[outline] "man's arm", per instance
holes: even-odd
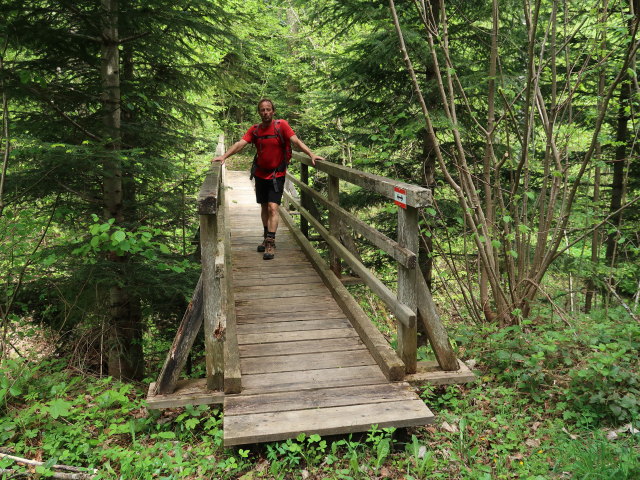
[[[314,154],[295,134],[290,139],[290,141],[294,143],[299,149],[310,157],[313,165],[315,166],[315,160],[325,160],[324,158]]]
[[[220,162],[224,165],[225,160],[230,156],[241,151],[249,142],[242,139],[232,145],[224,154],[219,156],[212,159],[212,162]]]

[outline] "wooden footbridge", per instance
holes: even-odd
[[[302,163],[300,180],[288,174],[289,186],[280,215],[275,259],[266,261],[255,251],[263,236],[259,207],[246,172],[231,172],[216,163],[208,173],[198,199],[202,269],[202,274],[158,380],[149,386],[148,408],[163,408],[194,404],[224,404],[224,445],[235,445],[286,439],[302,433],[334,434],[366,431],[373,425],[403,427],[429,424],[434,416],[408,382],[451,383],[469,381],[474,375],[456,359],[417,264],[418,240],[418,210],[431,202],[430,190],[322,161],[315,168],[328,176],[326,196],[308,186],[308,156],[293,154]],[[343,180],[373,191],[399,204],[399,238],[393,241],[339,206],[339,182]],[[342,261],[387,305],[397,321],[399,347],[395,352],[344,286]],[[398,287],[396,295],[362,264],[355,250],[343,246],[350,230],[386,252],[398,266]],[[203,379],[179,379],[189,351],[202,324],[204,328],[207,376]],[[438,362],[417,362],[417,322],[422,322]],[[308,240],[310,225],[331,249],[327,263]],[[318,206],[328,212],[328,225],[321,224]]]

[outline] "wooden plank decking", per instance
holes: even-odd
[[[233,276],[242,380],[242,394],[226,395],[224,401],[224,445],[234,445],[287,439],[302,433],[335,434],[369,430],[371,425],[405,427],[430,423],[434,419],[432,413],[406,382],[389,382],[290,233],[282,222],[278,230],[276,254],[274,260],[264,261],[255,248],[262,240],[260,209],[256,203],[252,185],[245,172],[228,172],[227,176],[229,191]]]

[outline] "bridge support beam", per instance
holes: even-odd
[[[417,255],[419,234],[418,227],[418,213],[417,208],[408,205],[404,208],[398,208],[398,244]],[[405,365],[407,375],[415,373],[417,368],[417,323],[410,327],[398,322],[397,327],[398,353]],[[409,269],[398,262],[398,300],[417,313],[418,298],[416,282],[417,266]]]

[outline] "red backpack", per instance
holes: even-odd
[[[292,156],[292,152],[290,142],[287,143],[280,129],[280,120],[275,120],[275,135],[257,135],[258,128],[258,124],[254,125],[252,133],[253,138],[253,142],[256,146],[257,153],[256,151],[251,169],[250,180],[254,178],[257,165],[258,156],[261,149],[259,141],[264,139],[277,138],[283,150],[283,159],[276,169],[273,172],[273,179],[276,193],[278,190],[276,179],[276,172],[284,172]]]

